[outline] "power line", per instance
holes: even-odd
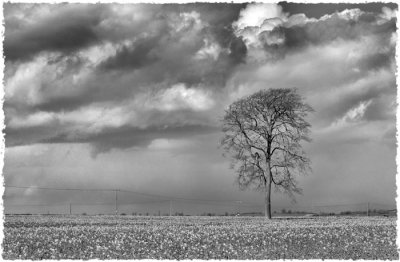
[[[76,206],[83,206],[98,205],[113,205],[116,203],[112,203],[106,202],[104,203],[70,203],[71,205]],[[62,205],[61,203],[60,205]]]
[[[123,189],[91,188],[87,189],[81,188],[67,188],[47,187],[25,186],[20,186],[8,185],[4,188],[29,189],[47,190],[64,191],[80,191],[103,192],[113,192],[117,191],[119,192],[145,196],[148,197],[156,198],[159,200],[149,201],[142,201],[128,202],[132,204],[137,204],[158,203],[172,201],[192,202],[205,203],[217,203],[221,204],[248,207],[260,207],[264,205],[264,204],[247,203],[242,201],[234,200],[207,199],[193,198],[189,198],[177,197],[155,194]],[[308,208],[312,207],[316,208],[331,207],[336,207],[351,206],[364,205],[367,203],[355,203],[351,204],[346,204],[324,205],[297,206],[277,206],[274,208]],[[111,205],[116,203],[91,203],[85,204],[79,203],[81,204],[73,204],[76,205],[96,205],[98,204]],[[394,205],[383,204],[371,202],[369,203],[373,205],[388,206],[396,206]],[[122,203],[118,203],[121,205]]]
[[[383,204],[374,202],[370,202],[370,204],[374,205],[383,206],[389,206],[392,207],[397,205],[395,204]]]
[[[239,200],[224,200],[208,199],[190,198],[177,197],[161,195],[152,194],[134,191],[128,190],[117,190],[120,192],[136,194],[138,194],[146,196],[159,198],[164,199],[164,201],[174,200],[175,201],[187,201],[206,202],[228,202],[233,203],[231,202],[236,202]]]
[[[136,194],[150,197],[160,198],[169,199],[173,198],[174,197],[170,197],[154,194],[152,194],[140,192],[128,190],[122,189],[123,190],[118,190],[119,192],[128,193]]]
[[[29,186],[31,187],[25,186],[4,186],[5,188],[9,188],[26,189],[31,189],[48,190],[52,190],[69,191],[115,191],[115,189],[88,189],[70,188],[57,188],[43,187]]]
[[[20,206],[22,207],[37,206],[45,206],[43,207],[52,206],[62,206],[63,204],[9,204],[5,204],[5,206],[10,207],[16,207]],[[66,205],[68,204],[64,204],[65,205]]]
[[[313,205],[313,207],[333,207],[348,206],[355,206],[364,205],[368,203],[366,202],[364,203],[355,203],[345,204],[341,204],[325,205]]]
[[[164,199],[166,201],[172,200],[177,201],[185,201],[208,202],[222,202],[220,203],[228,202],[232,203],[233,202],[237,202],[237,200],[221,200],[209,199],[189,198],[177,197],[169,196],[154,194],[147,193],[135,191],[123,189],[119,189],[118,192],[129,193],[139,195],[156,198],[160,199]],[[64,188],[48,187],[24,186],[20,186],[8,185],[10,186],[5,186],[5,188],[28,189],[48,190],[67,191],[93,191],[102,192],[100,191],[107,192],[114,192],[117,190],[115,189],[93,189],[71,188]]]

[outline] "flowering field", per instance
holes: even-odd
[[[147,217],[122,216],[6,216],[4,224],[3,259],[88,259],[92,258],[107,259],[273,259],[395,259],[399,258],[396,248],[396,218],[374,217],[334,217],[298,219],[275,219],[269,222],[260,217]]]

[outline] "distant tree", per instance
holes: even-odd
[[[286,214],[286,210],[284,209],[282,209],[281,212],[282,214]]]
[[[250,96],[238,100],[229,106],[222,121],[224,136],[220,144],[232,158],[232,166],[237,172],[237,182],[241,188],[254,187],[265,191],[265,216],[271,219],[271,185],[274,184],[277,190],[282,190],[294,200],[294,193],[301,193],[301,189],[297,185],[295,176],[299,174],[307,174],[310,170],[310,162],[301,146],[301,141],[310,141],[309,134],[310,124],[304,119],[313,109],[303,101],[302,97],[293,89],[271,89],[260,91]]]

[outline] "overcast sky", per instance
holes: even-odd
[[[226,107],[233,101],[262,89],[294,87],[316,111],[308,119],[312,125],[312,142],[304,146],[312,162],[313,174],[298,179],[305,193],[297,198],[300,205],[373,202],[395,204],[396,104],[395,53],[396,29],[395,4],[344,5],[266,4],[189,4],[185,5],[51,4],[5,4],[4,7],[5,27],[4,51],[5,55],[5,99],[4,103],[6,144],[4,173],[5,185],[86,188],[116,188],[176,196],[217,197],[262,202],[262,193],[240,192],[234,182],[234,173],[218,145],[222,136],[220,120]],[[78,196],[70,193],[44,194],[34,190],[6,189],[6,203],[65,203]],[[291,202],[283,195],[273,193],[273,205],[287,205]],[[74,201],[97,201],[89,196],[80,196]]]

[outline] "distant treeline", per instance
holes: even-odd
[[[397,209],[387,210],[382,209],[378,210],[374,209],[369,211],[352,211],[330,212],[317,212],[295,211],[282,209],[280,212],[274,211],[274,215],[293,216],[368,216],[397,216]],[[261,212],[234,213],[227,212],[220,214],[222,213],[203,212],[205,213],[197,214],[194,216],[263,216],[265,215]],[[144,213],[132,212],[131,214],[123,213],[118,214],[124,216],[128,215],[137,216],[169,216],[169,214],[160,212],[156,213],[150,213],[148,212]],[[175,216],[193,216],[193,214],[185,214],[182,212],[176,212],[170,215]],[[16,214],[5,214],[8,215],[38,215],[40,214],[24,213],[20,213]],[[59,214],[45,213],[39,215],[61,215]],[[85,212],[79,215],[89,215]],[[111,215],[109,214],[95,214],[98,215]]]

